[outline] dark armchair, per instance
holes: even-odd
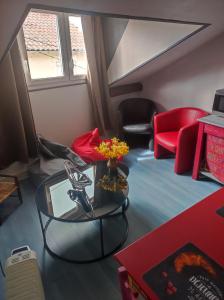
[[[121,102],[118,108],[119,114],[119,136],[126,139],[130,135],[145,135],[149,137],[153,138],[153,118],[157,111],[154,102],[148,99],[142,98],[130,98]]]

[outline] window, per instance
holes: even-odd
[[[81,22],[81,17],[76,15],[71,15],[63,13],[40,11],[35,10],[29,13],[23,25],[22,50],[25,64],[25,70],[27,81],[29,87],[51,86],[65,84],[69,84],[85,80],[87,69],[87,60]]]
[[[82,31],[81,18],[76,16],[69,16],[69,24],[71,43],[72,56],[73,66],[73,75],[86,74],[87,70],[87,62],[85,48],[84,40]]]
[[[64,75],[63,70],[61,50],[60,40],[58,26],[58,16],[54,14],[30,12],[23,26],[23,29],[28,61],[30,74],[31,79],[39,79],[55,77],[59,77]]]

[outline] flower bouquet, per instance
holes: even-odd
[[[95,148],[97,152],[101,154],[106,160],[107,158],[108,175],[104,175],[104,177],[99,181],[99,185],[103,188],[107,190],[114,191],[119,190],[125,188],[127,185],[126,178],[125,180],[123,176],[119,175],[118,174],[117,168],[118,164],[118,161],[121,160],[124,155],[128,154],[129,150],[129,148],[126,142],[122,141],[121,142],[118,138],[114,137],[114,138],[107,140],[102,141],[99,146]]]
[[[118,160],[122,158],[124,155],[128,154],[129,150],[129,148],[125,141],[120,141],[118,138],[114,137],[114,138],[107,140],[102,141],[98,147],[96,147],[96,151],[100,153],[105,159],[108,159],[108,167],[113,167],[117,166],[117,164]]]

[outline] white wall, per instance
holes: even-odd
[[[108,79],[110,84],[124,76],[138,67],[161,53],[188,35],[200,28],[200,25],[196,25],[172,23],[157,22],[138,20],[129,20],[123,35],[119,43],[112,60],[108,69]]]
[[[156,102],[160,110],[167,110],[174,107],[191,106],[198,107],[206,110],[211,111],[214,98],[214,94],[217,89],[224,88],[224,33],[222,35],[190,53],[164,69],[143,81],[143,89],[142,96],[150,98]]]
[[[70,146],[74,138],[87,131],[93,128],[92,110],[91,107],[86,83],[81,85],[77,85],[57,88],[30,92],[30,96],[36,130],[45,137],[66,145]]]

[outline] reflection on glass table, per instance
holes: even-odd
[[[71,200],[68,191],[73,189],[72,185],[69,179],[68,178],[63,180],[48,187],[49,189],[50,198],[50,202],[52,207],[52,213],[55,217],[60,218],[68,219],[77,218],[81,217],[84,213],[82,207],[76,202]],[[85,190],[91,202],[92,200],[93,203],[94,191],[94,185],[89,185],[91,186],[86,186]],[[82,172],[85,173],[93,182],[94,180],[94,167],[92,167]],[[63,201],[60,200],[63,198]]]

